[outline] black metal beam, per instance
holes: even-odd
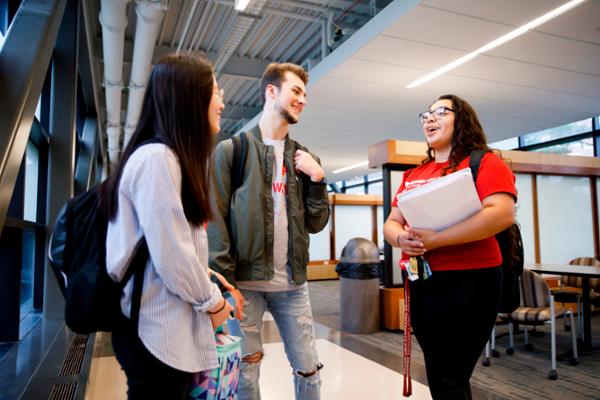
[[[95,170],[94,166],[96,162],[97,154],[97,137],[98,133],[97,128],[97,123],[96,119],[90,117],[85,120],[79,152],[77,159],[75,173],[75,189],[76,193],[80,193],[89,189],[95,182],[95,177],[93,173]]]
[[[59,211],[67,200],[73,196],[76,137],[76,122],[78,39],[78,0],[68,0],[55,46],[52,67],[52,88],[50,102],[50,126],[49,130],[52,137],[49,150],[49,165],[47,207],[47,220],[49,224],[53,224]],[[44,317],[51,319],[64,319],[64,299],[52,274],[46,274],[44,289]]]
[[[2,229],[19,169],[25,150],[40,93],[42,88],[64,10],[67,0],[24,0],[16,14],[7,33],[4,44],[0,52],[0,108],[0,182],[0,229]]]

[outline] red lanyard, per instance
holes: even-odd
[[[402,370],[404,378],[403,387],[403,397],[409,397],[412,393],[412,384],[410,372],[411,346],[411,333],[410,310],[410,288],[409,279],[406,277],[404,285],[404,303],[405,307],[404,314],[404,327],[403,350],[403,370]]]

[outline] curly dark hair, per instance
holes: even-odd
[[[469,103],[456,95],[447,94],[439,97],[437,101],[442,100],[450,100],[455,114],[454,131],[452,137],[451,144],[452,148],[449,157],[449,165],[442,170],[442,175],[456,171],[458,164],[468,156],[469,156],[472,150],[479,149],[491,151],[486,142],[486,136],[475,111]],[[435,151],[428,143],[427,158],[422,162],[425,163],[435,159]]]

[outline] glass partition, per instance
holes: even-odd
[[[524,258],[525,262],[535,262],[535,244],[534,227],[533,204],[532,177],[530,174],[515,174],[518,199],[516,205],[516,219],[520,226],[523,241],[524,251]]]
[[[330,220],[327,224],[319,233],[309,235],[310,240],[309,249],[309,258],[311,261],[320,260],[329,260],[331,256],[330,253]]]
[[[339,259],[343,248],[350,239],[357,237],[361,237],[372,241],[372,213],[371,206],[335,205],[335,253],[336,259]]]
[[[588,177],[576,177],[545,175],[538,175],[537,180],[540,244],[541,263],[556,263],[560,264],[567,263],[575,257],[594,256],[593,231],[591,205],[590,180]]]

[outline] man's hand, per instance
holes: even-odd
[[[301,172],[310,177],[313,182],[319,182],[325,177],[324,172],[320,165],[316,162],[310,154],[304,151],[300,150],[296,150],[294,158],[294,164],[296,171]]]

